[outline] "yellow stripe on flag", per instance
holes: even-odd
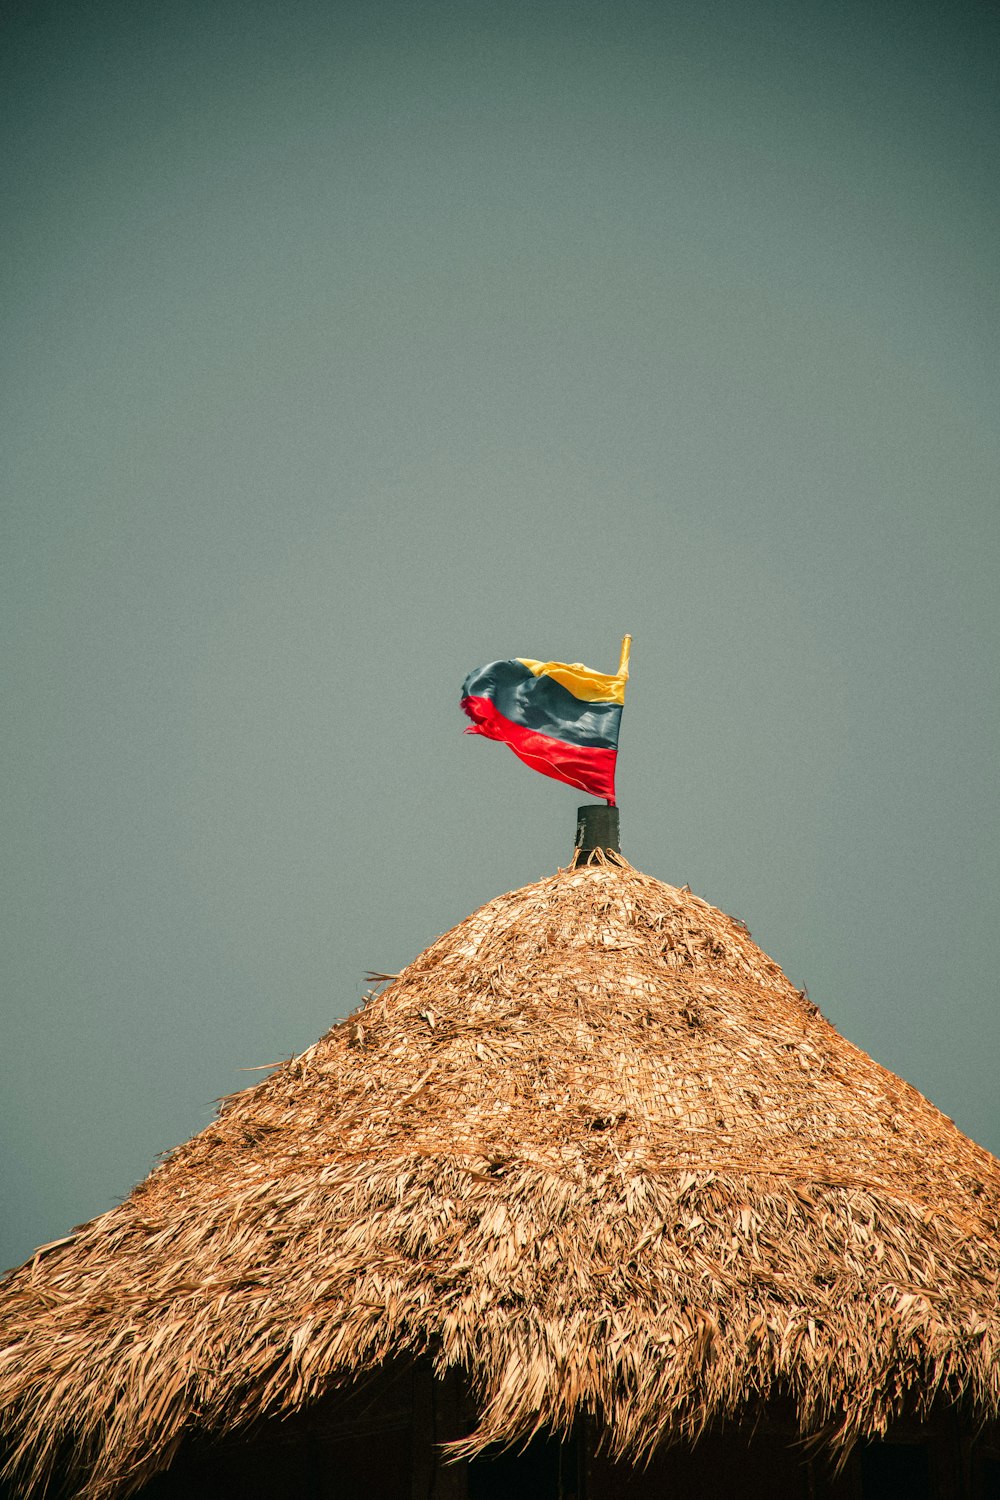
[[[548,676],[558,682],[577,698],[583,701],[623,704],[628,672],[626,665],[624,672],[617,675],[602,674],[588,668],[582,663],[541,662],[529,659],[517,659],[537,677]]]

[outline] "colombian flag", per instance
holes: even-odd
[[[614,777],[621,716],[627,679],[630,637],[625,637],[619,671],[614,677],[596,672],[579,663],[541,662],[527,658],[492,662],[471,672],[462,686],[461,707],[473,722],[466,732],[484,735],[505,743],[526,765],[615,805]]]

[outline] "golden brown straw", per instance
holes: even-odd
[[[126,1494],[169,1463],[185,1435],[233,1433],[259,1417],[294,1412],[390,1355],[422,1354],[468,1373],[482,1419],[465,1452],[590,1414],[614,1454],[640,1458],[658,1444],[777,1395],[793,1405],[801,1430],[842,1444],[883,1431],[898,1413],[954,1401],[975,1421],[1000,1413],[1000,1165],[911,1088],[840,1037],[735,921],[698,899],[607,858],[497,898],[456,927],[306,1053],[224,1104],[217,1122],[167,1158],[121,1205],[34,1257],[3,1284],[0,1412],[17,1476],[29,1486],[67,1468],[87,1500]]]

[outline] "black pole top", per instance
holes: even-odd
[[[619,810],[617,806],[598,804],[578,808],[575,848],[577,853],[577,863],[586,863],[596,849],[620,854]]]

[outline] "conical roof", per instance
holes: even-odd
[[[216,1122],[165,1160],[121,1205],[30,1260],[3,1287],[0,1409],[23,1474],[70,1463],[86,1497],[122,1494],[169,1461],[185,1433],[230,1431],[257,1417],[300,1410],[355,1372],[397,1355],[424,1355],[467,1372],[482,1418],[468,1451],[590,1413],[615,1453],[632,1456],[779,1394],[794,1407],[802,1432],[825,1431],[835,1443],[881,1431],[903,1408],[953,1400],[977,1420],[1000,1411],[1000,1166],[918,1093],[839,1036],[736,921],[697,898],[609,859],[566,871],[490,902],[432,945],[359,1012],[264,1081],[226,1102]]]

